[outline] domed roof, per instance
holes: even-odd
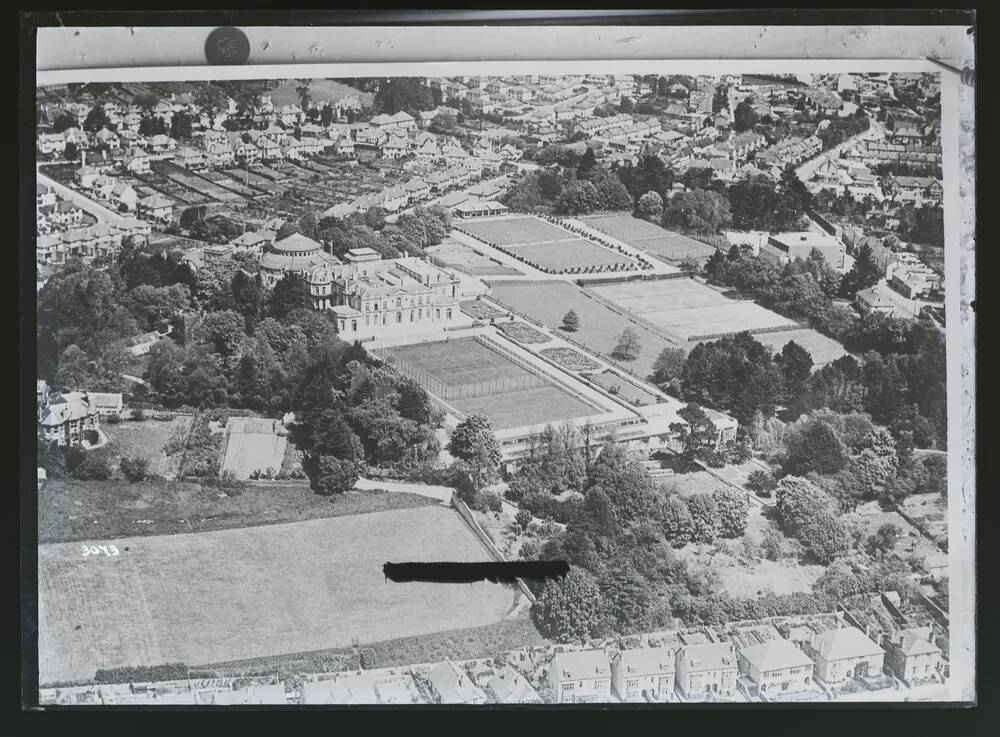
[[[313,270],[309,276],[309,282],[315,284],[324,284],[331,283],[333,279],[332,273],[329,268],[323,266]]]
[[[302,254],[319,251],[321,247],[319,243],[312,239],[299,233],[296,233],[276,242],[272,248],[273,251],[289,254]]]

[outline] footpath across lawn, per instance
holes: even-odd
[[[319,496],[310,489],[307,482],[250,482],[238,496],[229,497],[218,489],[191,482],[148,481],[134,484],[119,480],[101,481],[51,480],[43,485],[38,497],[38,527],[40,544],[218,530],[376,512],[438,504],[437,500],[415,494],[377,491],[355,491],[333,498]]]

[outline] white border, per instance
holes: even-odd
[[[298,64],[231,66],[176,66],[38,71],[35,76],[39,86],[80,82],[178,81],[415,76],[423,77],[529,75],[543,70],[551,74],[664,74],[787,73],[791,70],[804,73],[939,72],[941,77],[943,174],[945,190],[945,259],[948,432],[948,459],[951,675],[949,696],[954,702],[975,700],[975,484],[973,371],[974,367],[973,319],[970,307],[973,274],[971,190],[975,175],[959,157],[970,145],[968,133],[960,140],[960,130],[965,129],[973,113],[961,90],[959,76],[927,60],[843,59],[728,60],[716,59],[652,60],[505,61],[461,62]]]

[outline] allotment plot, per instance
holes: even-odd
[[[456,585],[386,582],[381,569],[386,561],[487,561],[489,556],[454,510],[436,506],[222,531],[39,546],[39,683],[92,678],[97,668],[179,662],[191,665],[325,649],[492,623],[501,620],[515,601],[515,590],[487,582]]]
[[[231,472],[238,479],[248,479],[256,471],[264,473],[270,469],[276,474],[281,468],[287,444],[287,436],[279,421],[260,418],[231,418],[227,424],[221,468],[222,472]]]

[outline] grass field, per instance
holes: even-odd
[[[319,496],[310,489],[307,481],[289,482],[254,482],[247,485],[242,494],[230,497],[216,489],[189,482],[150,481],[132,484],[123,480],[85,481],[51,479],[44,484],[38,495],[38,531],[40,543],[50,543],[209,531],[341,516],[437,504],[435,499],[416,494],[369,491],[355,491],[333,498]]]
[[[580,221],[616,239],[640,249],[655,257],[668,261],[675,262],[690,257],[701,259],[709,258],[715,251],[713,247],[683,235],[667,230],[647,221],[624,214],[581,217]]]
[[[150,462],[150,473],[160,476],[170,476],[177,473],[181,457],[179,452],[168,455],[166,446],[173,440],[180,449],[191,427],[193,418],[189,415],[177,415],[172,421],[150,420],[121,422],[116,424],[104,423],[101,427],[121,456],[148,458]]]
[[[266,472],[269,468],[277,472],[281,468],[288,440],[286,435],[279,435],[276,431],[281,423],[271,420],[244,418],[230,418],[227,424],[221,468],[222,472],[231,471],[237,479],[248,479],[254,471]]]
[[[386,561],[487,561],[487,553],[454,511],[438,506],[208,533],[115,540],[119,555],[83,555],[79,543],[39,546],[39,682],[88,678],[100,667],[179,662],[198,664],[319,650],[481,625],[499,621],[514,606],[515,590],[487,582],[468,584],[388,583],[381,568]]]
[[[440,244],[427,249],[427,253],[447,267],[452,268],[473,276],[518,275],[523,273],[511,267],[503,265],[454,240],[447,239]]]
[[[680,343],[671,341],[643,326],[629,323],[626,318],[606,305],[588,296],[585,290],[569,282],[490,281],[491,296],[521,313],[556,330],[561,325],[563,317],[569,309],[575,310],[580,318],[579,330],[565,335],[599,355],[607,356],[613,350],[617,337],[626,326],[631,327],[638,333],[642,349],[636,360],[623,364],[634,374],[643,378],[649,375],[656,357],[665,347],[678,347]]]
[[[754,334],[754,338],[765,346],[773,353],[779,353],[789,341],[793,341],[806,350],[812,358],[814,371],[848,353],[846,349],[834,340],[825,336],[810,328],[780,331],[769,333]]]
[[[510,246],[509,249],[514,255],[522,257],[538,268],[560,272],[574,267],[609,266],[617,263],[628,265],[633,263],[622,255],[587,240],[576,238],[576,239],[554,242]]]
[[[552,241],[570,241],[578,238],[572,233],[533,216],[512,216],[464,221],[460,224],[461,228],[480,240],[501,246],[508,246],[518,244],[534,244]]]
[[[598,410],[551,383],[544,377],[521,367],[493,349],[472,339],[459,340],[392,347],[387,353],[394,358],[398,370],[417,381],[431,394],[448,403],[464,414],[485,414],[497,430],[556,422],[597,414]]]
[[[604,286],[593,288],[594,293],[616,304],[626,311],[645,319],[681,340],[690,340],[702,336],[715,336],[747,330],[771,329],[796,323],[753,303],[733,301],[707,286],[691,279],[666,279]]]

